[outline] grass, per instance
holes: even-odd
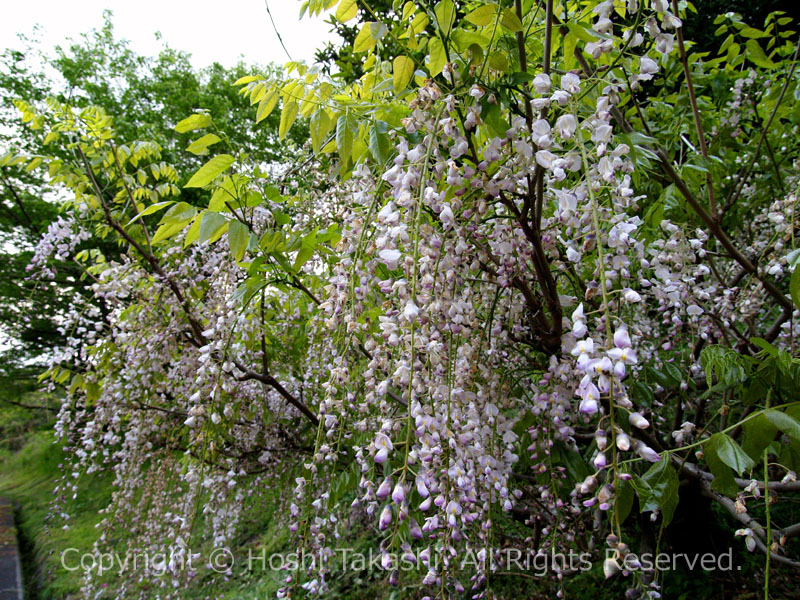
[[[62,473],[61,467],[65,457],[55,440],[52,428],[54,412],[5,404],[0,407],[0,484],[0,494],[13,502],[23,565],[23,574],[26,584],[26,598],[44,600],[77,598],[80,585],[80,573],[67,571],[61,567],[61,550],[74,547],[81,552],[90,551],[95,535],[94,525],[99,519],[97,512],[110,498],[110,486],[100,476],[85,481],[81,487],[89,492],[67,502],[71,513],[77,515],[67,530],[56,524],[51,525],[50,508],[54,498],[53,491]],[[48,399],[36,394],[29,394],[23,397],[24,403],[33,406],[48,405]]]

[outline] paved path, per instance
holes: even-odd
[[[14,523],[12,506],[7,500],[0,498],[0,600],[23,600],[23,585]]]

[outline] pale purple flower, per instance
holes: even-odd
[[[409,532],[412,538],[417,539],[422,539],[424,535],[417,521],[411,518],[409,522]]]
[[[393,270],[397,268],[398,263],[402,256],[402,254],[399,250],[393,249],[385,249],[380,251],[378,255],[381,260],[382,260],[389,270]]]
[[[387,529],[391,523],[392,519],[392,512],[391,505],[386,505],[381,513],[379,521],[379,529],[382,531]]]
[[[553,163],[558,157],[554,154],[546,150],[539,150],[536,154],[536,162],[541,166],[546,169],[552,169]]]
[[[570,94],[577,94],[580,90],[580,77],[573,73],[569,72],[562,76],[561,81],[561,88]]]
[[[549,92],[551,88],[551,80],[549,75],[544,73],[540,73],[535,76],[533,82],[533,86],[536,93],[541,94],[545,94]]]
[[[453,500],[448,503],[446,511],[448,523],[451,527],[455,527],[457,524],[457,517],[462,514],[462,508],[460,504]]]
[[[439,215],[439,217],[443,225],[445,230],[448,230],[454,226],[455,222],[455,217],[451,207],[447,202],[442,205],[442,209]]]
[[[386,477],[376,491],[376,496],[379,500],[383,500],[388,497],[391,491],[392,487],[392,481],[391,477]]]
[[[626,288],[623,292],[623,297],[626,302],[637,303],[641,301],[641,295],[634,290],[630,289],[631,288]]]
[[[382,432],[380,432],[376,435],[375,446],[378,450],[375,456],[375,462],[381,464],[385,463],[388,458],[389,452],[394,448],[391,440],[387,435]]]
[[[699,306],[695,304],[692,304],[687,307],[687,314],[690,316],[695,317],[693,316],[698,316],[704,313],[704,309]]]
[[[607,351],[608,356],[613,360],[620,362],[627,365],[632,365],[637,364],[638,360],[635,352],[630,348],[613,348]]]
[[[424,480],[419,476],[417,476],[416,481],[416,486],[418,494],[423,498],[427,498],[429,495],[429,490]]]
[[[416,305],[413,300],[408,300],[403,311],[403,315],[406,321],[411,322],[415,321],[419,315],[419,309]]]
[[[394,488],[392,492],[392,499],[395,503],[399,505],[405,500],[406,496],[406,492],[405,487],[402,483],[398,481]]]
[[[572,138],[576,130],[576,121],[574,115],[570,114],[564,114],[559,117],[556,122],[555,129],[558,135],[564,139],[568,139]]]
[[[651,75],[657,73],[659,70],[658,64],[654,61],[647,57],[643,57],[640,62],[640,74],[645,75]]]
[[[575,321],[572,329],[572,333],[578,338],[582,338],[588,332],[585,322],[581,321]]]
[[[605,468],[607,463],[606,458],[604,452],[598,452],[596,456],[595,456],[593,460],[593,464],[597,469],[601,469]]]
[[[638,412],[634,412],[629,414],[629,423],[633,426],[639,429],[645,429],[649,427],[649,423],[645,417]]]
[[[635,440],[634,444],[634,451],[642,458],[650,462],[658,462],[660,459],[659,454],[654,450],[639,440]]]
[[[594,343],[591,337],[584,340],[579,340],[575,345],[571,352],[572,355],[577,357],[583,354],[590,355],[594,350]]]
[[[632,345],[627,329],[621,328],[615,331],[613,339],[616,346],[621,349],[627,348],[631,348]]]

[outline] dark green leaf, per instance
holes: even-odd
[[[794,418],[784,412],[771,409],[764,412],[768,421],[783,433],[793,439],[793,440],[800,441],[800,423]]]
[[[713,450],[721,461],[735,471],[740,477],[745,470],[749,470],[754,466],[754,462],[731,437],[726,434],[720,433],[716,433],[711,436],[706,447]]]
[[[765,414],[762,413],[753,418],[746,421],[742,426],[744,435],[742,446],[743,450],[752,458],[756,461],[761,456],[764,450],[774,439],[777,432],[777,427],[770,422]]]
[[[670,463],[669,455],[664,454],[657,464],[656,462],[642,477],[634,477],[631,481],[638,495],[641,512],[660,510],[665,526],[671,521],[678,502],[678,488],[679,480],[676,472]]]

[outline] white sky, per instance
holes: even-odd
[[[271,62],[282,64],[289,60],[279,42],[265,7],[265,0],[228,0],[212,2],[208,0],[83,0],[29,0],[25,2],[6,2],[0,20],[0,49],[17,46],[16,33],[31,34],[34,24],[43,26],[42,39],[46,49],[65,44],[66,39],[102,25],[102,11],[106,8],[112,10],[116,38],[129,39],[133,50],[144,55],[156,55],[165,42],[174,49],[191,52],[194,67],[204,67],[216,61],[228,67],[236,63],[241,54],[246,62],[264,64]],[[293,59],[312,62],[315,49],[334,37],[321,17],[298,19],[301,0],[268,0],[270,10],[283,40]],[[162,34],[162,42],[155,39],[157,30]]]

